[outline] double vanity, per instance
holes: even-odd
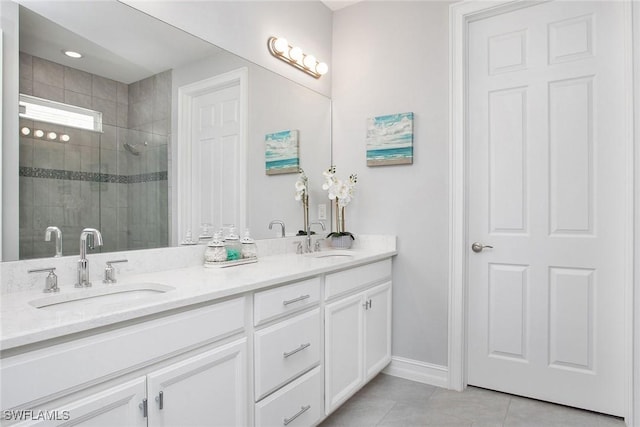
[[[391,358],[391,325],[392,257],[396,254],[395,237],[367,236],[351,251],[328,250],[301,255],[290,252],[293,247],[285,238],[259,242],[259,262],[227,268],[204,268],[201,264],[203,247],[175,248],[130,252],[116,283],[107,285],[95,280],[92,288],[76,289],[62,279],[59,293],[47,293],[31,285],[28,290],[4,287],[1,306],[2,331],[0,364],[2,425],[57,425],[70,422],[76,425],[135,425],[304,426],[318,424],[388,364]],[[16,277],[17,262],[2,281]],[[167,269],[158,268],[159,256],[165,256]],[[106,255],[90,256],[90,262],[100,262]]]

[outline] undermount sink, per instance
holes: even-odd
[[[176,288],[170,286],[156,283],[129,283],[131,284],[115,285],[97,288],[90,288],[74,292],[57,294],[36,299],[29,302],[30,305],[38,309],[51,310],[71,310],[79,308],[85,309],[92,306],[114,303],[129,303],[133,301],[142,300],[151,296],[166,293]]]
[[[327,251],[314,252],[306,254],[305,256],[313,258],[340,258],[345,259],[351,258],[355,255],[349,251],[341,250],[329,250]]]

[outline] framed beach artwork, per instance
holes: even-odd
[[[265,135],[265,148],[266,174],[271,175],[293,173],[298,173],[299,169],[298,132],[298,130],[287,130]]]
[[[367,119],[366,139],[367,149],[367,166],[381,166],[386,165],[409,164],[413,164],[413,112],[407,112],[371,118]]]

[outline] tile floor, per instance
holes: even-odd
[[[553,427],[573,426],[578,427],[625,427],[624,421],[618,418],[478,388],[470,387],[461,393],[382,374],[380,374],[322,423],[320,427],[347,426],[436,426],[498,427],[502,426]]]

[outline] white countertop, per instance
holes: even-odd
[[[320,258],[291,254],[274,255],[260,258],[257,263],[224,268],[206,268],[202,266],[194,266],[169,270],[123,276],[119,278],[118,285],[130,283],[156,283],[176,288],[166,293],[160,293],[130,302],[91,303],[67,310],[49,310],[34,308],[29,302],[54,294],[46,294],[39,290],[32,290],[3,294],[0,304],[0,349],[5,350],[85,331],[189,306],[194,304],[211,302],[280,284],[388,258],[396,254],[396,249],[350,249],[351,257],[338,257]],[[58,283],[61,289],[60,294],[85,291],[64,283]],[[94,282],[93,289],[112,286]]]

